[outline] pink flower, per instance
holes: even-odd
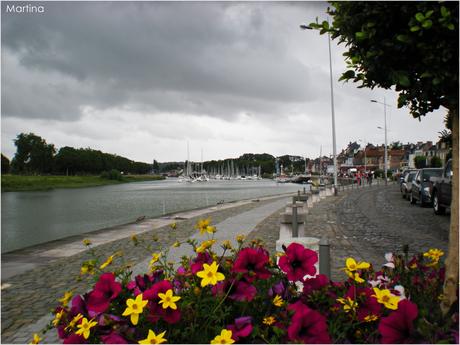
[[[292,243],[287,247],[286,254],[279,259],[279,267],[287,274],[287,278],[291,281],[296,281],[303,280],[304,275],[310,275],[312,276],[316,274],[316,269],[314,265],[318,260],[317,253],[297,243]]]
[[[128,344],[129,342],[124,338],[120,335],[115,332],[111,332],[110,334],[101,336],[102,340],[104,344]]]
[[[228,294],[229,299],[235,300],[240,302],[249,301],[248,302],[253,300],[257,293],[257,289],[252,285],[242,280],[241,281],[233,280],[226,280],[219,283],[212,287],[211,291],[215,296],[216,294],[223,295]]]
[[[391,312],[389,316],[381,319],[378,329],[382,337],[382,343],[408,343],[413,342],[411,335],[414,329],[413,322],[417,317],[418,313],[418,309],[416,304],[406,299],[400,301],[398,304],[398,310]]]
[[[300,302],[296,302],[288,307],[289,310],[293,310],[294,314],[292,318],[291,323],[288,328],[288,337],[290,341],[299,341],[303,343],[310,344],[330,343],[331,341],[327,329],[327,325],[325,317],[318,312],[309,308]]]
[[[252,317],[247,316],[249,317],[242,317],[235,319],[235,323],[231,325],[229,325],[225,328],[232,331],[232,339],[238,342],[240,338],[243,338],[249,336],[252,332],[253,328],[252,323]]]
[[[168,323],[172,324],[177,323],[180,319],[181,315],[179,309],[175,309],[169,308],[165,309],[158,303],[160,299],[158,295],[160,293],[166,293],[169,289],[173,290],[173,286],[170,281],[164,280],[153,285],[150,289],[146,290],[143,294],[143,298],[149,300],[149,308],[150,312],[148,318],[149,322],[155,323],[161,318],[165,320]]]
[[[191,270],[194,275],[198,272],[203,270],[203,263],[210,264],[214,261],[208,252],[203,252],[198,254],[196,258],[194,259],[193,260],[190,266]]]
[[[82,335],[78,335],[73,333],[63,340],[63,344],[82,344],[87,343],[87,342]]]
[[[314,291],[319,290],[323,287],[328,285],[329,283],[329,278],[325,275],[321,274],[317,274],[314,278],[305,279],[303,282],[303,292],[306,296],[310,294]]]
[[[271,275],[271,274],[266,267],[269,261],[269,257],[268,253],[265,249],[261,248],[245,248],[240,251],[235,261],[233,266],[232,271],[238,273],[243,273],[246,280],[250,283],[256,279],[268,279]]]
[[[371,296],[375,294],[371,288],[366,288],[351,286],[347,292],[344,297],[348,297],[358,302],[357,317],[359,321],[366,321],[366,317],[376,316],[380,316],[381,312],[381,304],[377,302],[376,298]]]
[[[116,282],[114,274],[109,272],[101,275],[93,290],[89,295],[87,303],[88,310],[91,310],[99,313],[106,311],[109,306],[111,301],[116,298],[121,291],[122,287],[120,283]]]
[[[142,276],[143,275],[137,275],[134,280],[134,281],[129,282],[127,285],[128,290],[133,290],[135,296],[139,295],[141,293],[151,287],[154,283],[159,281],[160,277],[163,273],[163,270],[159,270],[149,275],[145,274]]]

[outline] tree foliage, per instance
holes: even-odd
[[[443,164],[442,165],[442,161],[441,158],[437,156],[433,156],[431,159],[430,164],[431,167],[436,168],[441,168]]]
[[[1,155],[1,172],[2,174],[6,174],[9,173],[10,169],[10,162],[8,158],[2,154]]]
[[[15,146],[17,147],[17,151],[12,161],[12,168],[15,173],[24,174],[36,174],[51,173],[53,170],[53,158],[56,151],[53,144],[47,144],[43,138],[32,133],[24,134],[26,133],[20,133],[14,141]]]
[[[426,166],[426,157],[424,156],[418,156],[414,157],[414,164],[417,169],[425,168]]]
[[[332,39],[338,39],[338,43],[345,43],[348,49],[344,54],[348,69],[342,76],[341,80],[352,81],[360,83],[359,87],[373,88],[377,86],[387,89],[393,87],[399,92],[398,107],[408,106],[413,117],[420,117],[442,106],[448,109],[458,108],[458,69],[459,65],[458,42],[458,2],[436,2],[432,1],[412,2],[330,2],[334,6],[328,13],[334,18],[331,26],[326,22],[309,24],[313,27],[320,29],[322,33],[330,33]]]

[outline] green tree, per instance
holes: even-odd
[[[426,157],[424,156],[418,156],[414,157],[414,164],[417,169],[425,168],[426,166]]]
[[[26,133],[20,133],[14,141],[17,148],[17,151],[12,161],[12,168],[15,173],[25,174],[30,173],[40,174],[43,173],[49,173],[53,171],[54,156],[56,152],[53,144],[47,144],[43,138],[32,133],[24,134]]]
[[[10,170],[10,162],[8,158],[2,154],[1,155],[1,173],[4,174],[8,174]]]
[[[458,32],[459,3],[427,1],[415,2],[331,2],[333,9],[327,10],[333,19],[332,26],[326,22],[309,24],[314,28],[319,29],[321,34],[329,33],[331,37],[346,45],[347,50],[344,54],[348,70],[342,74],[341,80],[358,82],[360,88],[364,87],[368,88],[381,87],[387,89],[394,88],[399,94],[397,107],[408,106],[413,117],[419,118],[443,106],[448,110],[448,116],[452,123],[453,155],[453,195],[451,207],[452,211],[449,238],[448,256],[446,262],[446,276],[441,307],[445,314],[457,299],[456,294],[458,286],[458,254],[459,250],[458,225],[458,149],[459,127],[458,108],[459,82],[458,77],[459,59]]]
[[[430,166],[434,168],[438,168],[442,167],[442,162],[441,158],[437,156],[433,156],[431,159],[430,164]]]

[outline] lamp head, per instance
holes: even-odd
[[[377,100],[371,100],[371,102],[378,103]]]

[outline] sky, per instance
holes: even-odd
[[[6,13],[6,6],[12,2],[2,2],[1,47],[1,152],[11,159],[16,151],[13,141],[20,132],[33,132],[59,148],[66,146],[91,148],[145,162],[183,161],[188,158],[187,142],[191,161],[234,158],[244,153],[269,153],[276,156],[288,154],[313,158],[332,154],[332,137],[329,63],[327,37],[312,30],[300,30],[299,25],[327,18],[325,2],[35,2],[44,6],[44,13]],[[384,106],[369,100],[387,101],[387,142],[438,141],[439,132],[445,128],[443,120],[446,112],[443,108],[418,121],[412,118],[407,108],[398,109],[396,105],[397,95],[394,91],[379,89],[358,89],[356,84],[337,81],[346,66],[342,55],[346,48],[332,41],[332,60],[337,149],[337,154],[351,141],[384,144],[384,111]]]

